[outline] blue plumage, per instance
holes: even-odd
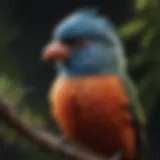
[[[103,40],[107,39],[107,41],[109,37],[106,36],[106,30],[108,29],[113,31],[114,29],[114,27],[110,20],[105,18],[105,17],[100,16],[95,9],[81,9],[83,10],[79,10],[65,18],[56,28],[54,34],[54,38],[57,39],[65,39],[73,37],[82,36],[98,39],[103,39]]]
[[[106,18],[98,14],[98,12],[94,9],[83,9],[75,12],[70,15],[63,20],[59,23],[54,31],[53,38],[55,40],[61,41],[65,41],[82,37],[89,39],[88,45],[80,46],[72,45],[72,52],[70,58],[66,61],[57,61],[57,67],[60,74],[71,77],[76,76],[83,76],[95,74],[98,75],[106,74],[123,72],[125,69],[125,63],[126,65],[125,59],[123,55],[123,48],[120,41],[117,36],[115,29],[113,25],[108,18]]]

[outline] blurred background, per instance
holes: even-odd
[[[149,138],[149,159],[154,160],[160,159],[160,98],[160,26],[160,0],[108,0],[104,3],[82,3],[82,1],[64,2],[60,0],[57,2],[47,0],[43,1],[19,0],[0,0],[0,97],[3,97],[23,119],[29,123],[45,130],[46,129],[59,133],[54,121],[50,119],[49,107],[47,103],[47,94],[49,86],[56,74],[53,64],[50,63],[46,64],[41,61],[40,56],[41,50],[50,38],[50,34],[54,25],[69,12],[76,8],[86,6],[99,6],[102,13],[108,16],[113,21],[117,28],[117,31],[121,37],[124,43],[129,63],[129,71],[131,76],[135,82],[148,119],[148,123],[147,130]],[[61,159],[59,154],[43,150],[38,146],[18,135],[16,131],[6,126],[7,125],[0,120],[0,160],[8,160],[12,158],[16,160],[54,159]]]

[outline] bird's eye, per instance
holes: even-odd
[[[72,46],[76,44],[77,44],[77,38],[65,38],[67,39],[63,39],[63,43],[64,43],[68,45]]]
[[[79,46],[83,46],[89,43],[87,42],[90,41],[86,38],[80,37],[75,37],[73,38],[68,38],[63,40],[63,44],[64,43],[70,46],[74,47]]]

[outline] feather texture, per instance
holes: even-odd
[[[92,149],[97,152],[109,155],[111,155],[118,151],[122,150],[126,156],[131,157],[134,155],[135,147],[135,135],[134,130],[132,124],[132,117],[130,113],[128,108],[129,100],[122,86],[121,81],[118,77],[114,75],[110,75],[110,76],[78,78],[69,79],[61,78],[57,78],[55,85],[51,89],[50,94],[50,98],[52,114],[55,117],[58,124],[65,135],[68,138],[84,145]]]

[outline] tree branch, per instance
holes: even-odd
[[[29,139],[30,140],[34,143],[46,149],[49,149],[53,151],[57,150],[62,152],[68,155],[77,159],[77,158],[83,160],[106,160],[106,158],[100,157],[97,156],[82,150],[72,145],[66,144],[60,145],[63,143],[61,139],[56,136],[52,134],[52,135],[48,133],[41,131],[27,124],[23,119],[18,117],[12,109],[12,107],[8,104],[1,98],[0,99],[0,118],[4,121],[11,127],[17,130],[18,133],[24,137]]]

